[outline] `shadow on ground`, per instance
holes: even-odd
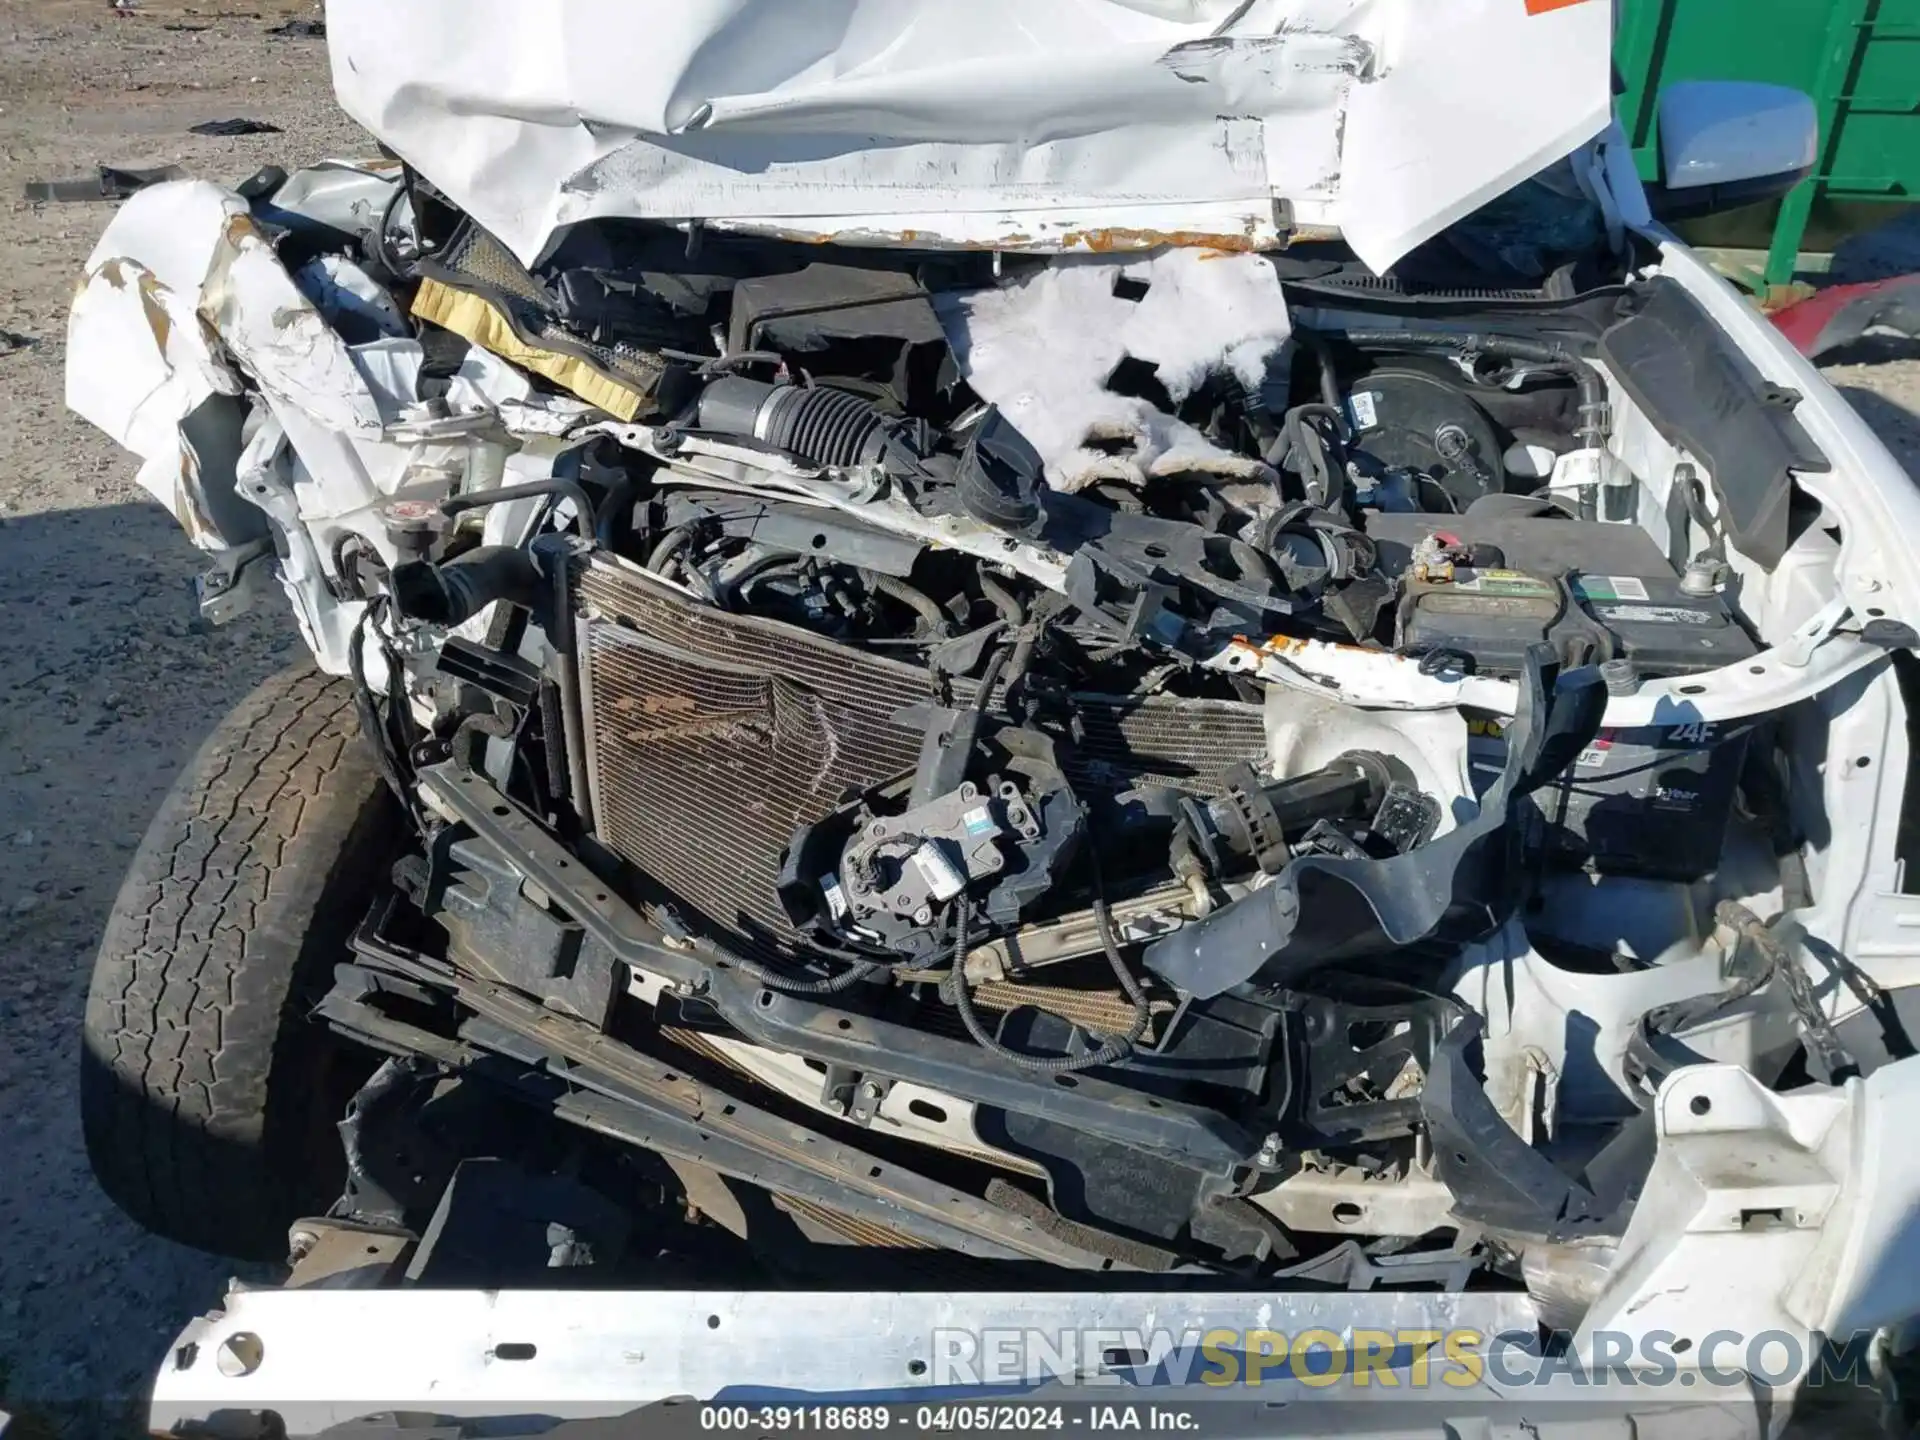
[[[0,523],[0,1408],[20,1416],[7,1435],[143,1433],[136,1402],[181,1323],[218,1302],[233,1264],[149,1237],[120,1214],[94,1185],[84,1157],[77,1110],[80,1026],[92,958],[126,864],[173,778],[224,713],[265,676],[304,652],[276,599],[227,627],[209,628],[194,613],[189,583],[202,562],[159,506],[139,503],[6,516]]]

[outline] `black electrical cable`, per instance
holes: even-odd
[[[822,980],[811,981],[799,980],[781,974],[751,958],[734,951],[722,952],[708,941],[695,941],[695,948],[714,960],[738,970],[769,989],[800,996],[830,995],[840,993],[867,979],[891,974],[888,965],[867,961],[856,961],[848,970]]]
[[[591,543],[595,540],[595,509],[583,487],[575,480],[554,477],[449,498],[440,504],[441,511],[449,516],[514,500],[546,496],[572,500],[574,508],[573,525],[581,538]]]
[[[1080,1056],[1033,1056],[1004,1045],[979,1020],[964,969],[970,950],[968,931],[969,912],[964,900],[956,906],[950,998],[965,1030],[983,1049],[1024,1069],[1043,1074],[1067,1074],[1116,1064],[1129,1056],[1151,1022],[1151,1011],[1147,995],[1126,965],[1115,938],[1097,857],[1089,844],[1088,852],[1094,885],[1093,911],[1105,955],[1124,992],[1134,1007],[1134,1018],[1127,1033],[1109,1037],[1100,1048]]]
[[[380,717],[372,689],[367,680],[364,657],[364,643],[376,606],[384,602],[377,600],[365,606],[350,635],[347,658],[357,718],[367,743],[374,749],[376,762],[387,785],[403,808],[418,827],[422,819],[411,790],[391,749],[389,735]]]

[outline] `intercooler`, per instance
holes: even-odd
[[[919,753],[920,732],[891,721],[900,709],[936,698],[928,671],[849,647],[785,623],[705,606],[620,560],[597,554],[582,569],[577,588],[589,782],[601,840],[655,883],[692,923],[713,927],[714,938],[761,955],[793,953],[796,939],[774,890],[781,857],[798,826],[817,820],[859,791],[910,772]],[[1188,699],[1079,696],[1077,736],[1054,735],[1062,767],[1083,799],[1157,785],[1212,795],[1228,767],[1265,754],[1260,706]],[[956,704],[970,700],[971,685],[956,682]]]

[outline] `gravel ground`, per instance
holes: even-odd
[[[180,164],[198,174],[235,181],[269,161],[290,167],[332,154],[365,153],[366,139],[332,106],[322,42],[267,35],[285,17],[312,13],[307,0],[252,0],[248,11],[199,10],[153,0],[122,16],[102,0],[0,0],[0,330],[27,337],[23,346],[0,340],[0,1026],[0,1409],[26,1408],[75,1435],[129,1427],[132,1410],[114,1400],[137,1393],[183,1320],[218,1300],[230,1266],[143,1235],[96,1191],[82,1155],[75,1101],[76,1043],[90,960],[126,860],[174,774],[219,717],[256,682],[300,653],[291,625],[276,611],[209,631],[195,619],[188,588],[197,557],[169,519],[134,486],[131,460],[61,406],[64,312],[76,276],[108,213],[103,204],[29,205],[17,199],[25,180],[86,174],[96,165]],[[1920,470],[1920,348],[1868,345],[1830,373],[1917,474]],[[239,116],[271,121],[286,133],[232,140],[187,135],[191,123]]]
[[[26,180],[87,175],[97,166],[179,165],[210,178],[238,181],[269,161],[290,166],[337,154],[367,154],[367,138],[332,105],[323,40],[269,37],[272,25],[314,13],[311,0],[253,0],[240,12],[145,1],[133,15],[116,15],[104,0],[0,0],[0,330],[28,338],[21,348],[0,340],[0,1409],[55,1405],[74,1435],[108,1432],[123,1418],[66,1404],[137,1393],[183,1320],[219,1299],[231,1265],[144,1235],[95,1189],[82,1152],[76,1105],[77,1036],[93,951],[129,855],[175,774],[219,717],[262,678],[302,653],[291,622],[276,608],[209,632],[196,617],[189,588],[197,557],[168,516],[135,486],[132,458],[62,407],[65,310],[85,258],[110,214],[106,204],[28,205],[19,199]],[[270,121],[285,132],[230,140],[188,135],[188,125],[236,116]]]

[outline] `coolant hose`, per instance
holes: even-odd
[[[480,546],[439,564],[414,560],[393,566],[388,585],[399,615],[438,626],[456,626],[475,616],[497,600],[531,610],[539,605],[546,580],[526,550],[512,546]]]

